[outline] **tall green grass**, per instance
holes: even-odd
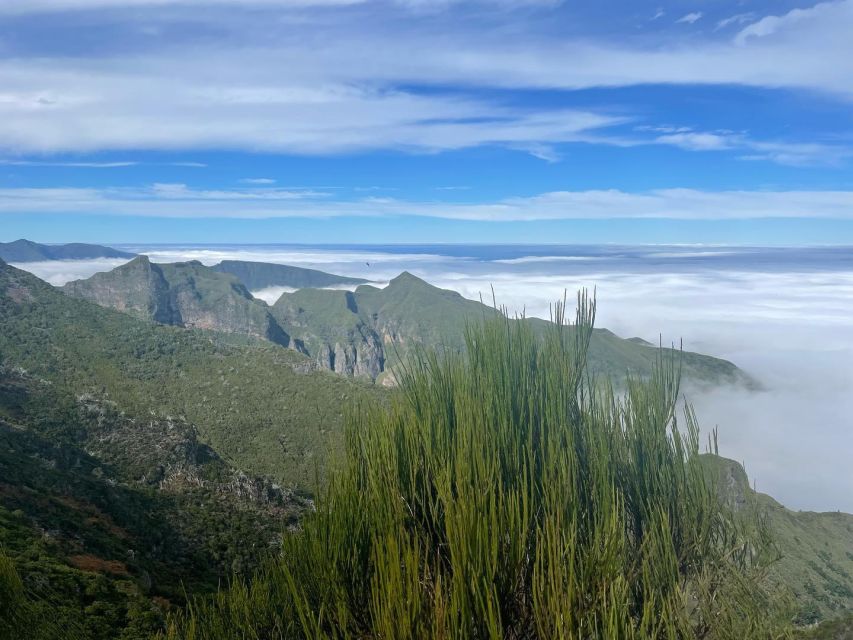
[[[751,529],[728,512],[701,467],[696,420],[689,410],[678,420],[678,363],[661,361],[650,380],[629,379],[625,396],[615,394],[606,382],[586,379],[585,365],[596,305],[579,294],[576,322],[567,324],[564,303],[554,307],[555,328],[538,340],[524,323],[492,318],[466,331],[467,356],[420,354],[401,377],[401,394],[390,409],[364,405],[352,414],[344,457],[303,531],[286,539],[281,557],[248,584],[238,583],[209,600],[198,600],[171,622],[167,637],[180,639],[355,638],[513,639],[780,638],[787,633],[772,596],[762,589],[762,567],[770,556],[760,528]]]

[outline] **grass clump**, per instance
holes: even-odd
[[[593,328],[594,303],[581,295],[575,324],[565,323],[563,305],[556,305],[554,328],[538,339],[527,324],[495,318],[467,330],[465,356],[421,354],[401,377],[401,393],[390,408],[366,406],[353,413],[344,456],[317,508],[300,533],[286,539],[281,556],[249,583],[240,583],[210,599],[199,599],[171,623],[167,637],[190,640],[230,638],[531,638],[786,638],[787,626],[777,615],[776,601],[762,589],[763,568],[770,555],[760,527],[752,529],[728,512],[699,462],[698,429],[689,410],[683,425],[677,420],[678,372],[674,362],[661,362],[649,380],[630,380],[624,398],[585,376],[586,354]]]

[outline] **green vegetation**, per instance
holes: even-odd
[[[53,385],[0,366],[0,549],[14,566],[24,588],[26,610],[58,622],[58,628],[74,630],[80,638],[147,638],[162,626],[165,610],[183,604],[186,590],[199,594],[212,591],[231,575],[250,575],[278,546],[284,526],[293,525],[306,503],[229,467],[213,451],[196,441],[191,427],[173,419],[161,419],[148,415],[144,421],[135,420],[92,398],[70,399]],[[76,637],[70,633],[45,633],[41,637]]]
[[[247,289],[255,291],[271,287],[285,287],[297,289],[308,288],[319,288],[346,285],[365,284],[367,280],[359,278],[352,278],[324,272],[317,270],[269,263],[233,260],[225,260],[210,268],[214,271],[231,274],[236,277]]]
[[[90,393],[114,402],[130,415],[145,416],[152,410],[158,416],[181,416],[198,428],[202,439],[238,469],[270,476],[286,486],[310,487],[324,472],[327,450],[341,447],[344,406],[360,397],[385,395],[381,388],[315,369],[303,355],[266,341],[215,332],[188,330],[146,322],[70,297],[24,271],[3,265],[0,270],[0,356],[8,363],[54,383],[73,396]]]
[[[759,523],[731,512],[719,497],[699,457],[697,427],[688,410],[683,426],[675,420],[679,378],[672,363],[660,362],[648,380],[629,379],[627,397],[619,399],[608,385],[589,384],[585,375],[586,354],[592,335],[593,307],[581,297],[576,327],[564,327],[561,306],[556,307],[557,322],[539,339],[527,324],[496,317],[466,332],[466,355],[423,353],[401,374],[401,391],[389,408],[363,405],[349,425],[346,452],[315,513],[305,519],[302,531],[284,541],[282,556],[249,583],[240,583],[210,599],[199,599],[170,625],[169,639],[282,638],[778,638],[788,635],[781,605],[763,589],[764,567],[773,555]]]
[[[51,260],[64,260],[102,258],[133,258],[134,254],[102,246],[89,244],[73,243],[62,245],[45,245],[21,239],[7,243],[0,243],[0,259],[9,262],[27,262]]]
[[[853,637],[853,614],[849,614],[843,617],[831,620],[822,623],[814,627],[804,631],[797,637],[803,640],[851,640]]]
[[[795,602],[795,622],[802,626],[837,617],[853,611],[853,515],[839,512],[797,512],[787,509],[769,496],[754,492],[749,486],[747,475],[738,463],[710,455],[703,461],[710,471],[713,482],[735,511],[759,513],[765,518],[781,557],[770,569],[768,578],[777,588],[789,590]]]

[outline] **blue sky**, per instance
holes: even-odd
[[[4,0],[0,5],[0,241],[24,237],[47,242],[600,242],[796,244],[853,243],[853,0],[815,2],[720,0],[561,2],[557,0]]]

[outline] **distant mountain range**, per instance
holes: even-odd
[[[364,279],[341,276],[316,270],[271,263],[231,260],[225,260],[211,267],[212,270],[233,275],[247,288],[252,291],[256,291],[272,287],[284,287],[297,289],[306,288],[321,288],[364,284],[368,282]]]
[[[350,376],[359,376],[393,385],[394,371],[416,348],[463,351],[466,325],[500,313],[492,307],[432,285],[405,271],[383,288],[361,284],[353,291],[307,288],[284,294],[272,307],[252,298],[242,277],[254,283],[311,281],[329,283],[340,276],[262,263],[228,262],[209,268],[196,261],[170,264],[154,264],[142,255],[117,269],[64,285],[63,290],[70,295],[163,324],[208,329],[263,338],[308,356],[318,367]],[[647,375],[659,354],[659,349],[637,339],[624,340],[604,329],[594,331],[589,361],[592,372],[622,381],[626,372]],[[686,379],[708,383],[746,383],[749,379],[731,363],[705,355],[686,352],[679,356]],[[526,320],[542,332],[550,323],[538,319]]]
[[[105,258],[133,258],[135,254],[99,245],[76,243],[57,245],[49,245],[36,243],[25,239],[20,239],[16,241],[5,243],[0,243],[0,259],[7,262],[20,263],[53,260],[71,260]]]

